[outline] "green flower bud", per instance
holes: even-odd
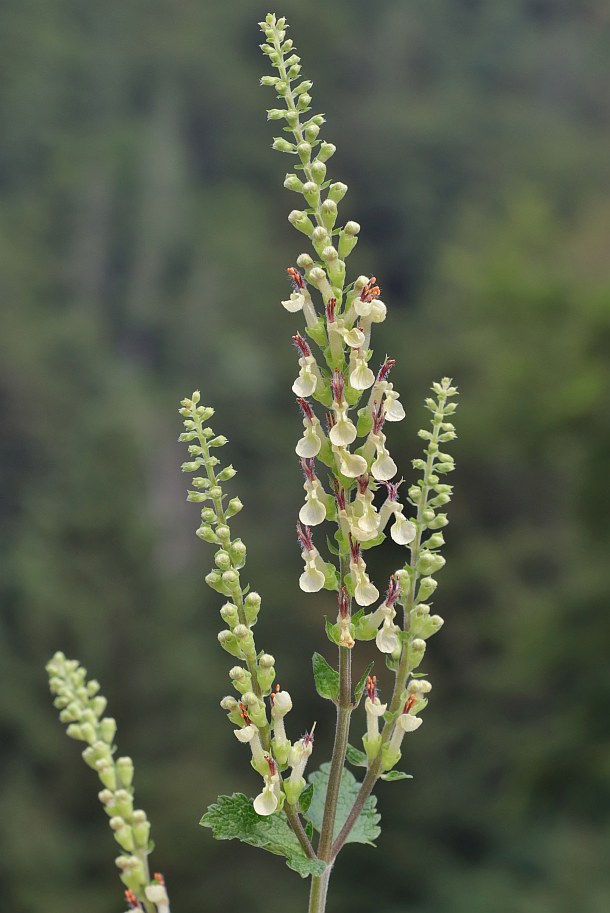
[[[326,164],[319,160],[315,160],[311,166],[311,174],[314,181],[319,185],[323,183],[326,177],[326,173],[327,169]]]
[[[271,690],[275,677],[274,658],[266,654],[259,660],[259,664],[257,670],[257,680],[263,694],[269,694]]]
[[[328,199],[332,200],[336,203],[339,203],[345,196],[348,189],[347,185],[341,182],[331,183],[328,189]]]
[[[124,818],[130,818],[133,812],[133,799],[129,792],[125,789],[116,790],[115,796],[114,796],[116,805],[120,815]]]
[[[286,153],[292,153],[296,152],[296,145],[287,141],[287,140],[282,137],[275,137],[273,140],[272,147],[274,150]]]
[[[228,503],[225,513],[226,517],[229,518],[233,516],[239,512],[243,507],[241,500],[237,497],[231,499]]]
[[[127,756],[124,756],[117,759],[116,764],[116,771],[123,787],[126,788],[132,785],[134,773],[134,766],[131,757]]]
[[[216,530],[216,534],[219,540],[227,545],[230,540],[230,530],[228,526],[224,525],[219,525]]]
[[[320,131],[320,126],[314,123],[310,123],[303,131],[305,140],[310,143],[314,143]]]
[[[292,210],[289,214],[288,219],[291,224],[300,231],[307,235],[309,238],[313,234],[314,226],[307,214],[302,211],[296,210]]]
[[[208,446],[211,447],[220,447],[225,445],[229,442],[225,435],[217,435],[209,441]]]
[[[243,701],[246,705],[248,715],[254,724],[260,729],[266,727],[268,723],[265,704],[251,691],[243,694]]]
[[[357,236],[360,230],[360,226],[358,223],[350,221],[346,225],[340,236],[338,247],[339,256],[344,259],[349,255],[356,245],[358,240]]]
[[[207,542],[212,544],[216,544],[219,542],[218,538],[216,534],[213,530],[211,526],[202,524],[196,531],[196,535],[201,539]]]
[[[142,810],[134,810],[133,817],[132,831],[136,846],[147,849],[150,835],[150,823],[147,819],[146,813]]]
[[[256,621],[260,610],[261,602],[261,598],[259,594],[255,592],[249,592],[244,601],[244,613],[249,624],[254,624]]]
[[[243,694],[252,690],[252,678],[250,672],[239,666],[234,666],[229,672],[229,676],[235,688],[243,695]]]
[[[311,89],[313,85],[313,82],[309,80],[304,80],[296,86],[293,90],[295,95],[300,95],[304,93],[308,93]]]
[[[448,519],[446,514],[440,513],[435,517],[426,523],[429,529],[439,529],[445,527],[448,523]],[[424,512],[428,514],[428,511]],[[433,513],[431,510],[429,513]]]
[[[377,756],[381,747],[382,741],[381,733],[376,736],[377,737],[371,738],[366,732],[362,738],[363,746],[369,762],[372,762]]]
[[[212,523],[216,520],[216,516],[215,511],[210,507],[202,509],[201,514],[201,521],[207,524]]]
[[[301,160],[302,164],[306,164],[310,163],[312,148],[309,142],[303,142],[298,144],[297,151]]]
[[[305,779],[302,777],[295,780],[291,778],[286,779],[283,783],[283,789],[286,796],[286,800],[289,805],[296,806],[303,791],[306,785]]]
[[[260,78],[260,85],[263,86],[272,87],[276,85],[280,81],[280,77],[270,76],[272,75],[267,75]]]
[[[322,142],[318,151],[316,160],[318,161],[325,162],[329,160],[336,151],[336,147],[333,143]]]
[[[100,780],[107,789],[115,790],[117,786],[115,769],[113,764],[103,759],[101,759],[96,762],[96,769]]]
[[[229,551],[231,559],[238,569],[244,566],[246,559],[247,550],[245,545],[241,539],[235,539],[231,545]]]
[[[321,210],[321,215],[323,223],[329,231],[333,229],[338,215],[337,205],[333,200],[327,199],[322,203]]]
[[[222,499],[222,488],[217,485],[209,488],[209,494],[212,499],[217,500]]]
[[[205,577],[205,582],[214,590],[224,595],[226,591],[225,585],[223,585],[221,573],[217,570],[211,570]]]
[[[110,819],[110,825],[114,832],[114,836],[116,841],[122,848],[128,852],[132,852],[135,848],[134,837],[131,829],[121,817],[117,816]]]
[[[287,113],[286,109],[267,109],[267,120],[280,120],[285,118]]]
[[[61,723],[70,723],[75,721],[80,718],[80,710],[79,706],[75,702],[71,702],[64,710],[62,710],[59,716]]]
[[[86,722],[81,727],[81,731],[83,739],[91,745],[96,741],[96,734],[94,726],[90,723]]]
[[[230,556],[228,552],[222,549],[216,552],[215,558],[215,562],[218,568],[223,571],[228,571],[231,567],[231,560]]]
[[[78,740],[84,740],[84,739],[81,727],[78,724],[72,723],[67,727],[66,733],[69,737]]]
[[[303,182],[299,179],[297,175],[293,173],[288,173],[285,178],[284,185],[285,188],[295,192],[303,192]]]
[[[101,720],[100,725],[100,733],[104,741],[109,745],[111,745],[116,734],[117,726],[115,718],[106,717]]]
[[[182,464],[181,468],[183,472],[190,473],[196,472],[204,462],[201,460],[196,460],[194,461],[186,462]]]
[[[417,572],[426,576],[434,574],[444,566],[446,562],[444,558],[440,555],[432,553],[424,549],[421,553],[418,561],[416,565]]]
[[[222,575],[222,582],[226,590],[231,594],[239,585],[239,577],[238,573],[234,570],[225,570]]]
[[[317,208],[320,198],[320,190],[317,184],[312,181],[308,181],[303,185],[302,190],[304,196],[306,200],[312,207]]]
[[[96,717],[101,717],[105,710],[107,706],[107,699],[101,695],[96,697],[92,700],[91,705],[93,711]],[[89,690],[87,688],[87,693]]]
[[[309,254],[304,253],[299,255],[297,259],[297,265],[302,269],[306,270],[310,270],[314,265],[314,261]]]
[[[420,581],[417,596],[417,602],[427,599],[436,590],[438,583],[432,576],[425,576]]]
[[[442,533],[438,532],[439,533],[435,533],[429,537],[425,544],[428,549],[433,550],[442,547],[445,543]]]
[[[218,640],[222,648],[227,652],[237,658],[242,659],[243,655],[240,643],[234,634],[229,630],[221,630],[218,635]]]
[[[232,465],[228,465],[218,473],[217,477],[219,481],[224,482],[234,478],[237,473],[237,471]]]
[[[409,665],[411,670],[418,668],[422,661],[426,650],[426,644],[424,639],[416,638],[409,643]]]
[[[237,607],[231,603],[225,603],[220,610],[221,619],[231,628],[238,624],[239,616]]]

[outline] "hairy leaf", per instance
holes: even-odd
[[[266,817],[260,817],[254,810],[251,799],[240,793],[236,793],[231,796],[220,796],[217,803],[210,806],[200,821],[201,825],[212,829],[213,835],[218,840],[235,839],[285,857],[287,865],[304,878],[314,874],[321,874],[326,866],[322,861],[310,859],[305,855],[283,812]]]
[[[413,775],[408,774],[404,772],[396,770],[391,770],[381,775],[381,779],[385,781],[396,781],[406,779],[412,779]]]
[[[355,707],[359,704],[365,689],[367,679],[371,672],[374,666],[374,662],[372,660],[366,668],[358,682],[355,687]]]
[[[312,661],[313,671],[316,690],[321,697],[330,700],[336,701],[339,693],[339,674],[337,670],[333,669],[322,655],[317,652],[313,654]]]
[[[366,768],[368,766],[366,754],[348,743],[346,753],[346,758],[348,762],[354,766]]]
[[[373,845],[380,832],[379,822],[380,816],[376,809],[377,799],[371,795],[366,801],[363,808],[348,837],[346,842],[355,842]],[[330,768],[330,763],[322,764],[320,769],[309,776],[309,780],[315,787],[314,795],[306,817],[319,832],[321,828]],[[359,791],[360,785],[349,770],[344,769],[342,773],[333,838],[337,836],[351,811]]]

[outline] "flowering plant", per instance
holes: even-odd
[[[224,697],[220,703],[259,778],[259,792],[253,800],[240,793],[220,797],[200,821],[220,839],[238,839],[285,857],[287,864],[304,877],[311,877],[309,913],[324,912],[332,864],[347,842],[373,843],[380,831],[373,789],[379,780],[403,780],[410,775],[397,769],[405,736],[419,729],[432,684],[418,672],[429,639],[444,624],[428,603],[437,586],[435,576],[446,562],[440,553],[452,489],[444,477],[454,469],[453,457],[442,449],[456,437],[452,419],[456,391],[447,377],[432,386],[434,396],[426,400],[431,426],[418,432],[425,444],[423,457],[412,462],[419,478],[407,487],[404,502],[399,497],[398,467],[389,452],[386,434],[389,424],[403,420],[405,411],[389,377],[395,361],[388,357],[372,370],[371,331],[387,317],[375,276],[347,280],[346,262],[358,240],[360,226],[355,222],[338,223],[338,206],[348,190],[344,183],[327,180],[327,164],[336,148],[319,138],[324,116],[311,113],[311,81],[301,79],[301,64],[283,18],[270,14],[260,24],[266,41],[260,46],[276,72],[260,81],[276,91],[280,106],[268,110],[268,118],[282,123],[284,136],[275,138],[272,147],[295,158],[295,169],[286,176],[284,186],[305,198],[305,208],[292,210],[288,221],[311,241],[314,254],[302,253],[288,270],[293,289],[283,308],[304,318],[304,328],[293,335],[300,369],[292,387],[302,415],[303,432],[295,447],[303,472],[305,497],[296,526],[304,567],[298,583],[307,594],[326,590],[336,595],[336,621],[326,623],[325,635],[336,651],[336,668],[319,653],[313,655],[313,677],[318,694],[336,706],[336,727],[331,761],[304,778],[314,749],[314,729],[293,741],[286,732],[286,718],[293,706],[292,696],[276,684],[275,657],[257,648],[254,631],[262,598],[243,581],[247,547],[231,533],[231,520],[243,507],[238,497],[228,497],[223,487],[236,475],[231,464],[221,468],[218,453],[228,440],[211,429],[212,408],[201,403],[198,391],[180,404],[185,429],[179,439],[188,445],[189,459],[181,468],[193,476],[187,500],[202,505],[198,536],[216,547],[213,569],[206,575],[207,584],[222,596],[220,645],[237,661],[228,673],[235,694]],[[70,736],[88,743],[82,755],[103,782],[99,795],[122,853],[117,861],[130,909],[169,913],[169,902],[162,876],[149,877],[150,826],[144,812],[133,808],[133,765],[129,757],[114,759],[115,720],[104,716],[106,702],[80,665],[58,653],[48,665],[53,693]],[[385,541],[388,530],[394,544],[409,551],[389,579],[383,597],[368,572],[365,554]],[[381,702],[372,662],[356,682],[352,677],[352,660],[358,641],[373,641],[393,683],[389,700]],[[353,716],[360,731],[363,751],[348,742]],[[345,766],[346,762],[365,771],[360,784]],[[331,524],[324,558],[320,526]]]

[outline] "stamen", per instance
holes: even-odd
[[[292,267],[288,267],[287,271],[291,281],[294,291],[298,291],[304,289],[305,285],[304,280],[300,272],[296,269]]]
[[[372,411],[373,423],[373,433],[377,435],[381,432],[386,419],[385,406],[382,404],[380,408],[376,402],[374,402]]]
[[[277,772],[277,766],[274,759],[269,755],[263,755],[268,764],[269,768],[270,776],[274,776]]]
[[[395,574],[390,577],[389,585],[386,593],[385,606],[391,607],[398,600],[400,593],[400,584]]]
[[[326,317],[328,323],[332,323],[335,321],[335,317],[337,300],[334,296],[328,299],[326,306]]]
[[[297,403],[301,410],[304,416],[308,421],[312,421],[314,417],[314,413],[310,404],[308,401],[302,398],[297,398]]]
[[[366,685],[366,689],[368,698],[373,702],[374,702],[377,696],[377,678],[374,674],[374,676],[367,676]]]
[[[336,419],[334,413],[330,412],[326,412],[326,419],[327,427],[329,431],[334,427],[336,423]]]
[[[309,459],[302,459],[300,463],[302,470],[306,478],[309,482],[313,482],[316,478],[315,471],[315,461],[313,457]]]
[[[377,377],[377,383],[386,380],[390,372],[395,365],[396,362],[395,359],[391,359],[386,356],[386,358],[383,364],[379,370]]]
[[[155,873],[153,876],[153,880],[157,883],[161,885],[165,885],[165,881],[164,876],[160,873]]]
[[[124,894],[126,901],[131,909],[138,910],[142,910],[140,903],[135,894],[131,889],[126,889]]]
[[[349,542],[352,562],[356,565],[359,561],[360,557],[360,544],[356,541],[355,541],[350,532],[349,537]]]
[[[418,701],[414,694],[411,694],[407,700],[403,709],[403,714],[408,714],[413,706]]]
[[[361,301],[369,303],[371,302],[380,295],[380,288],[376,285],[377,279],[373,276],[366,284],[362,290],[360,296]]]
[[[239,704],[240,710],[240,714],[246,726],[252,724],[252,722],[248,715],[247,711],[247,707],[244,703],[240,702]]]
[[[346,500],[345,493],[344,489],[340,487],[339,482],[335,479],[333,482],[335,497],[339,511],[344,511],[346,508]]]
[[[357,477],[357,482],[359,490],[359,493],[363,495],[367,491],[369,483],[369,477],[368,473],[366,473]]]
[[[311,350],[308,344],[304,338],[298,333],[291,337],[294,343],[296,348],[301,352],[302,356],[306,358],[312,355]]]
[[[296,526],[298,539],[301,546],[305,551],[313,551],[313,546],[310,527],[306,526],[302,526],[300,522],[297,522]]]
[[[269,696],[271,707],[273,707],[276,694],[280,692],[281,688],[279,682],[276,686],[274,691],[272,690]]]
[[[397,501],[398,489],[399,485],[402,483],[402,479],[400,483],[392,483],[388,481],[383,481],[386,487],[388,492],[388,497],[390,501]]]
[[[331,383],[331,388],[335,402],[339,405],[341,405],[343,401],[344,385],[345,387],[344,380],[342,373],[337,369],[335,369]]]

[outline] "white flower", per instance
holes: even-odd
[[[339,464],[339,470],[341,474],[349,478],[356,478],[367,471],[367,462],[362,456],[350,453],[345,447],[334,447],[333,449],[337,457]]]
[[[393,541],[400,545],[407,545],[412,542],[416,535],[416,528],[414,524],[403,516],[402,512],[403,506],[399,505],[400,510],[395,511],[395,520],[390,530],[390,534]]]
[[[366,565],[363,559],[359,557],[356,563],[353,559],[350,562],[350,568],[353,584],[354,582],[354,597],[358,606],[367,606],[371,604],[379,598],[379,592],[375,586],[371,583],[366,571]]]
[[[357,492],[354,504],[354,516],[357,521],[358,531],[372,538],[378,533],[379,517],[373,504],[374,494],[369,488],[363,493]],[[356,538],[362,539],[361,535]]]
[[[362,352],[359,350],[352,353],[350,360],[350,371],[349,380],[350,384],[354,389],[361,390],[366,390],[374,384],[375,380],[375,376],[372,370],[368,366],[365,358]]]
[[[393,421],[397,422],[403,420],[406,414],[403,406],[399,398],[400,395],[394,390],[392,383],[387,383],[385,394],[384,409],[385,407],[385,417],[387,421]]]
[[[303,557],[305,561],[305,569],[299,579],[299,585],[302,591],[307,592],[318,592],[323,588],[325,581],[325,576],[324,563],[317,549],[314,548],[309,551],[303,551]]]
[[[396,465],[385,446],[385,435],[371,433],[370,438],[376,449],[376,458],[371,467],[371,472],[374,478],[378,481],[386,481],[394,477],[398,471]]]
[[[323,489],[320,482],[317,478],[312,481],[306,480],[304,486],[306,493],[306,501],[299,511],[299,518],[302,523],[308,526],[314,526],[318,525],[324,521],[326,517],[326,508]]]
[[[318,453],[322,445],[322,433],[320,423],[315,415],[311,420],[305,417],[303,422],[305,430],[303,437],[298,442],[295,449],[298,456],[305,459],[315,457]]]
[[[365,341],[365,336],[361,329],[355,327],[348,329],[344,326],[344,322],[340,319],[338,319],[331,325],[332,329],[340,335],[348,346],[352,348],[362,348]]]
[[[292,386],[292,389],[296,396],[303,398],[311,397],[317,388],[320,373],[317,364],[313,355],[303,357],[299,358],[300,371]]]
[[[379,718],[383,716],[387,709],[387,703],[381,704],[376,696],[373,702],[368,695],[365,700],[365,709],[367,717],[367,733],[368,737],[371,742],[377,739],[379,735]]]
[[[302,292],[293,291],[288,300],[284,300],[281,302],[284,308],[291,313],[295,313],[303,309],[305,302],[305,298]]]
[[[424,720],[414,715],[403,712],[398,718],[388,746],[390,755],[394,755],[398,758],[400,751],[401,744],[406,733],[416,731],[421,725]]]
[[[398,650],[400,643],[398,636],[399,628],[393,623],[392,618],[394,611],[391,615],[387,613],[383,623],[376,636],[376,644],[378,649],[385,654],[391,654]]]
[[[259,733],[258,728],[251,723],[240,729],[234,730],[234,733],[237,739],[244,744],[249,743],[251,749],[254,762],[257,763],[264,761],[264,755]]]
[[[257,814],[265,817],[270,815],[278,809],[280,791],[279,776],[277,772],[271,773],[264,775],[264,786],[262,792],[254,799],[253,806]]]
[[[163,883],[157,882],[156,881],[145,888],[146,899],[155,904],[157,908],[157,913],[169,913],[169,900],[166,889]]]
[[[274,692],[272,708],[272,715],[274,719],[283,717],[293,708],[292,700],[289,692],[285,691]]]
[[[370,320],[374,323],[381,323],[386,319],[387,309],[384,303],[379,299],[375,299],[371,304]]]
[[[338,404],[334,401],[333,406],[336,418],[336,422],[330,430],[329,435],[332,445],[339,447],[346,447],[355,440],[357,435],[356,428],[348,417],[348,407],[347,403]]]

